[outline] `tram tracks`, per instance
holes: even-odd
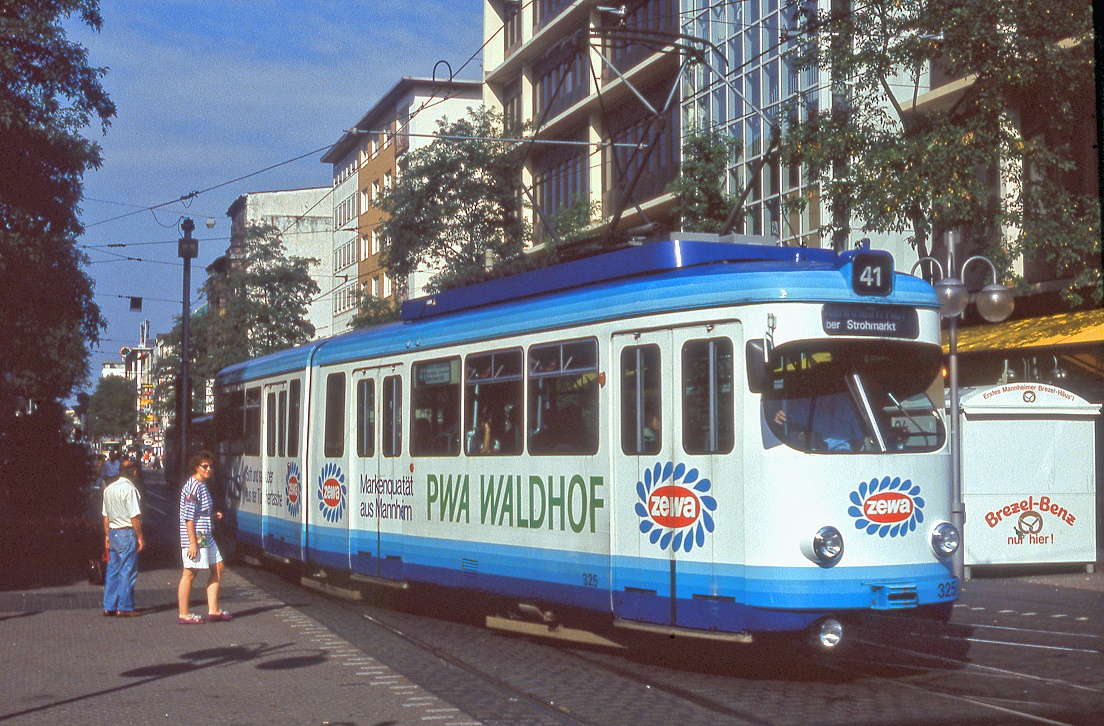
[[[867,650],[862,657],[848,657],[824,663],[829,667],[902,688],[974,706],[1029,722],[1066,725],[1085,722],[1079,716],[1063,721],[1063,714],[1078,711],[1071,707],[1071,699],[1099,703],[1104,695],[1104,686],[1076,682],[1068,678],[1046,675],[978,661],[982,658],[1008,657],[1001,652],[1007,649],[1037,649],[1063,654],[1072,654],[1093,660],[1103,652],[1100,648],[1080,646],[1103,640],[1098,634],[984,624],[958,624],[951,626],[911,630],[899,636],[913,642],[957,643],[963,655],[952,655],[861,637],[855,641]],[[904,662],[912,674],[887,677],[881,671],[901,668]],[[993,631],[992,637],[976,637],[974,630]],[[1000,633],[1022,636],[1017,640],[1000,640]],[[973,645],[987,649],[985,654],[971,654]],[[880,651],[890,654],[883,658],[871,657],[871,651]],[[973,679],[997,679],[995,684]],[[1072,642],[1068,644],[1056,644],[1054,640]],[[1090,672],[1099,671],[1098,663]],[[1033,637],[1037,642],[1024,642]]]
[[[425,669],[454,672],[453,684],[436,693],[483,723],[644,724],[661,722],[660,713],[680,713],[679,723],[822,724],[881,722],[896,707],[897,718],[909,721],[955,723],[991,720],[1014,723],[1089,724],[1104,702],[1104,685],[1088,675],[1082,683],[1075,670],[1052,671],[1046,662],[1030,667],[1038,656],[1099,666],[1101,635],[1052,629],[962,623],[942,624],[897,617],[853,633],[853,649],[827,657],[798,657],[796,650],[780,654],[758,646],[727,647],[673,646],[664,638],[622,651],[585,648],[498,633],[483,628],[474,614],[461,616],[455,606],[418,599],[398,607],[327,599],[326,611],[340,609],[345,623],[319,618],[328,627],[343,627],[342,636],[356,642],[348,633],[363,631],[362,648],[375,654],[383,643],[399,643],[389,652],[416,651],[422,656],[400,655],[396,668],[432,690],[440,684],[424,678]],[[478,698],[455,697],[463,688],[484,693]],[[877,715],[885,702],[893,704],[881,717]],[[773,664],[760,659],[765,652]]]

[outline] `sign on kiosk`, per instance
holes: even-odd
[[[1096,558],[1095,420],[1101,408],[1064,389],[1040,383],[1010,383],[987,388],[967,389],[961,400],[963,499],[966,505],[965,560],[969,577],[969,566],[1035,563],[1082,563],[1091,572]]]

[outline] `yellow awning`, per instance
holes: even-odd
[[[991,324],[984,324],[967,328],[958,327],[958,353],[964,353],[1032,348],[1079,345],[1104,342],[1104,308]],[[944,354],[949,352],[948,332],[944,328],[942,336]]]

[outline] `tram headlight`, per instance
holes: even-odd
[[[955,526],[948,522],[942,522],[931,529],[931,545],[933,550],[937,557],[944,558],[952,556],[958,550],[961,541],[961,537],[959,532]]]
[[[843,538],[839,530],[831,526],[821,527],[811,539],[811,548],[812,559],[821,565],[830,566],[835,564],[841,558],[844,548]]]

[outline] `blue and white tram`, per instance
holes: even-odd
[[[828,646],[840,639],[840,619],[863,611],[926,608],[946,612],[958,595],[950,561],[960,538],[952,524],[942,399],[939,303],[928,283],[894,272],[890,254],[866,249],[844,252],[705,241],[683,236],[407,302],[399,322],[339,336],[227,368],[215,380],[219,452],[241,543],[314,568],[345,572],[358,579],[403,585],[423,583],[480,591],[529,604],[604,614],[620,627],[741,639],[758,633],[814,630]]]

